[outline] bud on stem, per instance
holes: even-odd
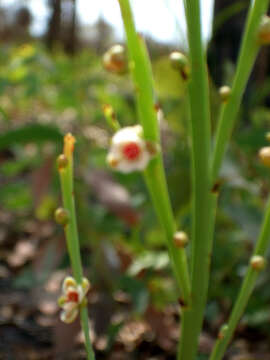
[[[113,46],[104,54],[103,59],[103,64],[105,69],[110,72],[119,74],[124,73],[127,69],[127,59],[125,49],[122,45],[117,44]]]
[[[219,333],[218,334],[218,339],[221,340],[224,338],[229,328],[227,324],[224,324],[220,329]]]
[[[69,222],[69,218],[70,220],[69,214],[67,210],[63,208],[59,208],[55,211],[55,215],[54,213],[56,223],[61,224],[59,225],[66,226]]]
[[[69,133],[64,136],[64,154],[68,160],[69,159],[70,159],[72,155],[74,150],[74,146],[76,141],[75,137],[70,133]]]
[[[155,156],[158,153],[159,149],[159,145],[155,143],[150,141],[146,141],[146,148],[148,152],[151,156]]]
[[[63,154],[62,154],[58,156],[57,161],[58,169],[59,171],[65,169],[68,165],[68,161],[67,157]]]
[[[185,248],[189,241],[188,237],[186,233],[182,231],[180,231],[175,233],[173,238],[175,246],[179,248]]]
[[[270,167],[270,148],[269,146],[267,147],[263,147],[259,152],[259,157],[261,161],[265,166]]]
[[[252,257],[250,261],[250,264],[253,269],[259,271],[263,270],[266,264],[266,262],[264,258],[265,257],[263,257],[259,255],[256,255]]]
[[[270,142],[270,132],[267,132],[265,138],[266,136],[266,140]]]
[[[270,43],[270,17],[266,15],[264,15],[260,25],[259,32],[258,36],[260,44],[263,45],[269,45]]]
[[[116,117],[116,116],[115,112],[113,108],[110,104],[106,104],[104,105],[103,106],[103,112],[108,124],[114,131],[118,131],[120,129],[120,125]]]
[[[220,98],[223,103],[227,103],[230,97],[231,93],[231,89],[230,87],[225,85],[225,86],[220,87],[219,92]]]
[[[184,81],[188,80],[190,76],[190,66],[188,58],[182,53],[177,51],[175,51],[170,54],[170,59],[172,67],[177,70],[181,72],[180,73]]]

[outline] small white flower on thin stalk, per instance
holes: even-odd
[[[140,171],[144,170],[147,166],[152,157],[156,154],[157,149],[156,145],[151,143],[144,140],[143,135],[143,130],[141,125],[132,126],[123,128],[116,132],[112,139],[109,153],[107,157],[107,161],[110,166],[116,170],[125,173],[129,173],[133,171]]]
[[[63,309],[60,315],[60,319],[65,323],[69,323],[73,322],[76,318],[79,312],[80,306],[86,306],[87,301],[86,296],[87,293],[90,288],[90,284],[88,280],[84,277],[81,284],[77,284],[76,280],[72,277],[66,277],[63,283],[62,290],[63,295],[58,299],[59,306]]]

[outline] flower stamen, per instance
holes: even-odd
[[[124,173],[129,173],[133,171],[143,171],[147,166],[150,160],[157,154],[158,148],[157,144],[151,143],[144,139],[143,129],[141,125],[137,125],[133,126],[125,127],[116,132],[112,138],[111,143],[110,150],[107,156],[107,161],[110,166],[114,169],[120,171]]]
[[[141,149],[138,144],[134,142],[131,142],[124,145],[122,150],[124,157],[130,161],[134,161],[138,159],[140,157],[141,153]]]

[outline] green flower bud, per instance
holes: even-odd
[[[218,334],[218,339],[221,340],[224,338],[229,328],[227,324],[224,324],[220,329],[219,333]]]
[[[58,306],[62,307],[65,303],[66,301],[66,300],[65,296],[62,296],[58,298],[57,303],[58,301]]]
[[[175,51],[170,54],[170,61],[173,68],[179,71],[183,79],[184,80],[188,80],[190,76],[190,66],[188,58],[182,53],[177,51]]]
[[[58,208],[55,212],[55,219],[56,223],[57,223],[63,226],[67,225],[69,222],[69,215],[68,211],[63,208]]]

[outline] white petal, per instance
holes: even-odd
[[[61,321],[62,321],[68,324],[73,322],[76,318],[78,314],[78,307],[77,307],[73,309],[72,309],[69,311],[65,311],[63,310],[60,315],[60,317]]]
[[[72,301],[65,303],[62,307],[64,311],[68,311],[67,312],[71,311],[78,306],[77,302],[70,302]]]
[[[137,126],[133,126],[135,127],[127,127],[123,128],[116,132],[112,139],[112,145],[121,144],[124,142],[136,142],[136,143],[141,140],[141,137],[139,135],[139,129],[141,129]]]
[[[63,293],[66,293],[67,290],[70,286],[75,287],[77,286],[77,284],[74,278],[70,276],[69,276],[65,278],[63,282],[62,289]]]

